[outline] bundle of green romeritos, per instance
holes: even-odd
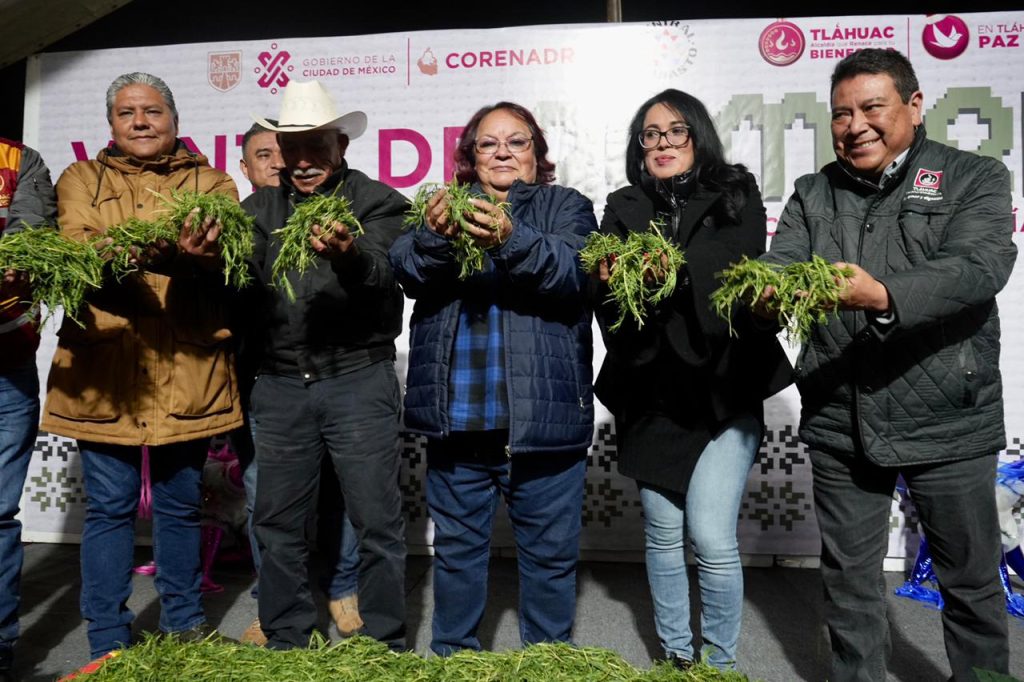
[[[106,263],[112,275],[119,281],[128,275],[139,270],[138,266],[132,262],[138,252],[162,241],[176,244],[179,234],[167,221],[150,221],[132,217],[119,224],[111,226],[103,233],[91,238],[90,243]],[[109,239],[109,243],[101,243]]]
[[[91,290],[102,286],[103,261],[91,245],[69,239],[53,226],[39,226],[29,226],[20,231],[4,235],[0,240],[0,277],[9,270],[27,274],[31,290],[31,304],[45,306],[48,318],[58,307],[63,308],[65,315],[81,326],[76,316],[86,294]]]
[[[624,241],[616,235],[596,232],[589,234],[584,248],[580,253],[581,266],[588,273],[596,272],[601,262],[605,261],[611,265],[608,300],[616,303],[619,313],[617,320],[609,328],[610,332],[618,331],[628,314],[636,321],[638,328],[643,326],[648,308],[669,297],[675,291],[678,270],[685,264],[685,256],[675,245],[663,236],[660,223],[652,221],[647,232],[630,232]]]
[[[775,288],[774,294],[765,304],[768,310],[776,312],[785,329],[787,340],[800,343],[806,342],[814,326],[827,322],[829,313],[836,314],[836,305],[847,278],[854,274],[850,268],[841,269],[815,254],[810,261],[792,263],[786,266],[745,258],[716,275],[722,283],[709,299],[713,309],[722,318],[730,321],[730,333],[734,333],[731,324],[733,307],[739,303],[755,306],[768,286]]]
[[[332,646],[316,633],[309,647],[280,651],[248,645],[225,643],[208,640],[196,643],[180,643],[176,637],[147,635],[141,643],[120,651],[87,678],[91,682],[143,682],[171,680],[178,682],[278,682],[282,680],[305,680],[309,682],[662,682],[742,682],[748,678],[735,671],[721,672],[705,664],[699,664],[684,672],[665,662],[656,663],[647,670],[637,668],[612,651],[594,647],[577,647],[562,643],[530,645],[522,649],[498,652],[464,650],[447,657],[437,656],[425,658],[411,652],[395,653],[381,643],[360,635]]]
[[[471,199],[481,199],[495,205],[496,210],[509,214],[510,204],[498,201],[489,195],[473,193],[469,184],[453,181],[447,184],[429,183],[420,186],[406,214],[404,223],[407,228],[419,228],[426,225],[427,205],[430,199],[442,189],[446,190],[447,202],[446,213],[449,222],[460,226],[460,230],[452,240],[452,247],[456,261],[460,266],[459,279],[464,279],[472,274],[483,270],[485,250],[479,246],[468,231],[470,227],[484,227],[470,220],[468,216],[481,210],[472,204]]]
[[[238,202],[228,195],[219,193],[200,193],[185,191],[171,190],[169,199],[164,199],[169,209],[165,219],[171,226],[179,228],[193,211],[198,210],[191,223],[193,232],[199,230],[203,222],[209,217],[221,223],[221,231],[217,241],[220,247],[225,284],[241,290],[252,282],[247,263],[251,259],[254,247],[253,234],[255,227],[255,218],[244,211]]]
[[[350,199],[342,196],[314,194],[296,205],[285,226],[274,231],[273,235],[280,241],[281,248],[272,266],[271,281],[274,286],[282,288],[290,301],[295,302],[295,291],[288,277],[289,271],[295,271],[301,276],[314,265],[318,257],[309,239],[315,236],[310,229],[315,225],[321,226],[322,232],[318,239],[324,241],[335,233],[337,224],[345,225],[352,236],[357,237],[363,234],[363,227],[352,212]]]
[[[131,262],[137,252],[163,241],[175,244],[186,219],[195,211],[190,224],[192,231],[197,233],[208,216],[221,223],[221,232],[217,241],[221,250],[225,284],[241,289],[251,283],[247,262],[253,254],[253,234],[255,219],[247,214],[233,197],[219,193],[200,193],[184,190],[171,190],[170,196],[158,195],[167,207],[153,221],[132,217],[119,224],[108,227],[106,232],[93,238],[101,255],[107,262],[113,276],[119,281],[129,274],[138,270],[138,266]],[[109,244],[97,245],[107,239],[111,240]]]

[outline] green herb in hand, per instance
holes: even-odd
[[[741,261],[716,274],[721,284],[711,295],[710,300],[713,311],[729,323],[730,335],[736,336],[733,326],[733,308],[739,303],[754,306],[768,286],[773,287],[777,290],[781,285],[781,266],[742,256]]]
[[[508,214],[511,206],[508,202],[498,202],[495,198],[485,194],[477,194],[472,192],[469,184],[453,181],[449,184],[428,183],[421,185],[413,199],[404,219],[404,227],[417,229],[426,224],[427,205],[431,197],[441,190],[445,188],[447,201],[446,214],[450,223],[459,225],[461,229],[452,239],[452,247],[456,261],[460,266],[459,279],[464,279],[472,274],[483,270],[485,250],[477,244],[468,230],[472,227],[482,227],[468,218],[475,212],[480,210],[472,203],[471,199],[482,199],[496,206],[496,209]]]
[[[161,241],[176,243],[180,232],[165,220],[149,221],[131,217],[122,223],[108,228],[105,233],[93,237],[90,243],[97,245],[98,254],[108,262],[112,274],[119,281],[129,274],[139,270],[137,264],[131,262],[139,252]],[[98,243],[109,238],[112,242],[98,247]]]
[[[192,219],[191,226],[193,233],[197,231],[208,216],[220,222],[222,229],[217,241],[221,248],[225,284],[241,289],[249,285],[252,279],[247,264],[253,253],[253,233],[256,219],[244,211],[236,200],[225,194],[171,190],[170,199],[160,195],[168,207],[167,222],[172,226],[180,228],[193,210],[200,209]]]
[[[631,232],[625,241],[612,234],[591,233],[580,255],[581,267],[589,273],[595,272],[602,261],[607,261],[611,269],[608,281],[609,293],[608,300],[616,302],[620,317],[608,328],[610,332],[618,331],[628,314],[636,321],[638,328],[643,326],[647,309],[670,296],[676,288],[678,271],[685,263],[684,255],[677,247],[664,237],[660,230],[661,224],[651,220],[649,232]]]
[[[27,273],[32,296],[31,305],[45,305],[47,319],[58,306],[63,308],[66,316],[83,326],[76,316],[86,294],[102,285],[103,261],[92,246],[68,238],[56,229],[47,226],[27,227],[22,231],[4,235],[0,242],[0,275],[9,270]]]
[[[777,313],[790,343],[805,343],[809,337],[814,325],[827,323],[828,313],[837,314],[836,305],[847,278],[854,274],[849,268],[841,269],[815,254],[811,261],[791,263],[785,267],[746,258],[717,275],[723,284],[711,295],[711,304],[716,313],[730,321],[730,332],[734,334],[731,325],[733,307],[737,302],[754,306],[768,286],[775,288],[774,295],[765,303],[768,309]]]
[[[296,301],[294,289],[287,276],[289,272],[295,271],[301,276],[314,265],[319,257],[310,242],[310,238],[315,236],[311,228],[318,224],[323,231],[317,238],[322,242],[334,234],[336,222],[345,225],[352,236],[357,237],[363,234],[362,226],[351,210],[351,204],[348,198],[340,196],[313,194],[295,206],[294,210],[284,227],[274,230],[273,235],[281,242],[281,248],[272,266],[271,279],[273,286],[282,288],[290,301]]]

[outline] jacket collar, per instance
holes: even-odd
[[[184,166],[202,165],[207,162],[205,156],[191,152],[180,139],[177,139],[174,147],[170,153],[151,160],[142,160],[126,154],[115,145],[103,149],[97,155],[97,159],[100,163],[125,173],[138,173],[145,169],[158,172],[164,172]]]
[[[699,184],[695,170],[691,170],[675,176],[666,181],[660,181],[646,173],[642,175],[640,187],[646,197],[651,200],[654,215],[658,212],[669,213],[670,217],[669,234],[680,246],[686,246],[696,226],[720,197],[720,192],[709,190]]]
[[[145,161],[124,154],[120,149],[113,145],[98,152],[96,159],[100,166],[91,206],[95,207],[98,201],[104,177],[108,169],[127,175],[137,175],[146,170],[160,174],[168,174],[183,168],[191,168],[194,172],[194,192],[199,190],[199,169],[209,165],[207,157],[189,151],[182,141],[178,139],[172,153],[149,161]]]
[[[532,197],[543,185],[527,183],[517,178],[510,187],[508,193],[506,201],[514,205],[519,203],[528,202]],[[478,180],[472,182],[470,189],[474,194],[487,195]]]

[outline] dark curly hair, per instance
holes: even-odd
[[[730,222],[737,221],[748,196],[751,185],[746,167],[740,164],[730,164],[725,161],[723,146],[707,109],[699,99],[685,92],[674,89],[667,89],[649,99],[640,106],[629,126],[626,156],[626,175],[630,184],[637,185],[647,172],[645,164],[645,150],[641,147],[639,138],[647,111],[656,104],[662,104],[681,115],[689,128],[690,142],[693,146],[695,179],[700,187],[723,193],[723,213]]]
[[[507,111],[524,122],[529,129],[532,138],[537,170],[537,184],[549,184],[555,180],[555,164],[547,159],[548,145],[542,131],[532,114],[524,106],[511,102],[503,101],[496,104],[479,109],[471,118],[464,128],[454,155],[455,167],[455,178],[460,182],[476,182],[478,178],[475,168],[475,142],[480,123],[485,116],[496,110],[502,109]]]

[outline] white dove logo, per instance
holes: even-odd
[[[954,15],[935,15],[928,18],[921,34],[922,44],[926,51],[935,58],[946,60],[955,58],[966,50],[970,42],[970,30],[966,22]]]
[[[951,48],[955,47],[962,37],[962,35],[955,26],[951,26],[949,35],[942,32],[934,23],[931,27],[932,31],[932,43],[937,46],[943,48]]]

